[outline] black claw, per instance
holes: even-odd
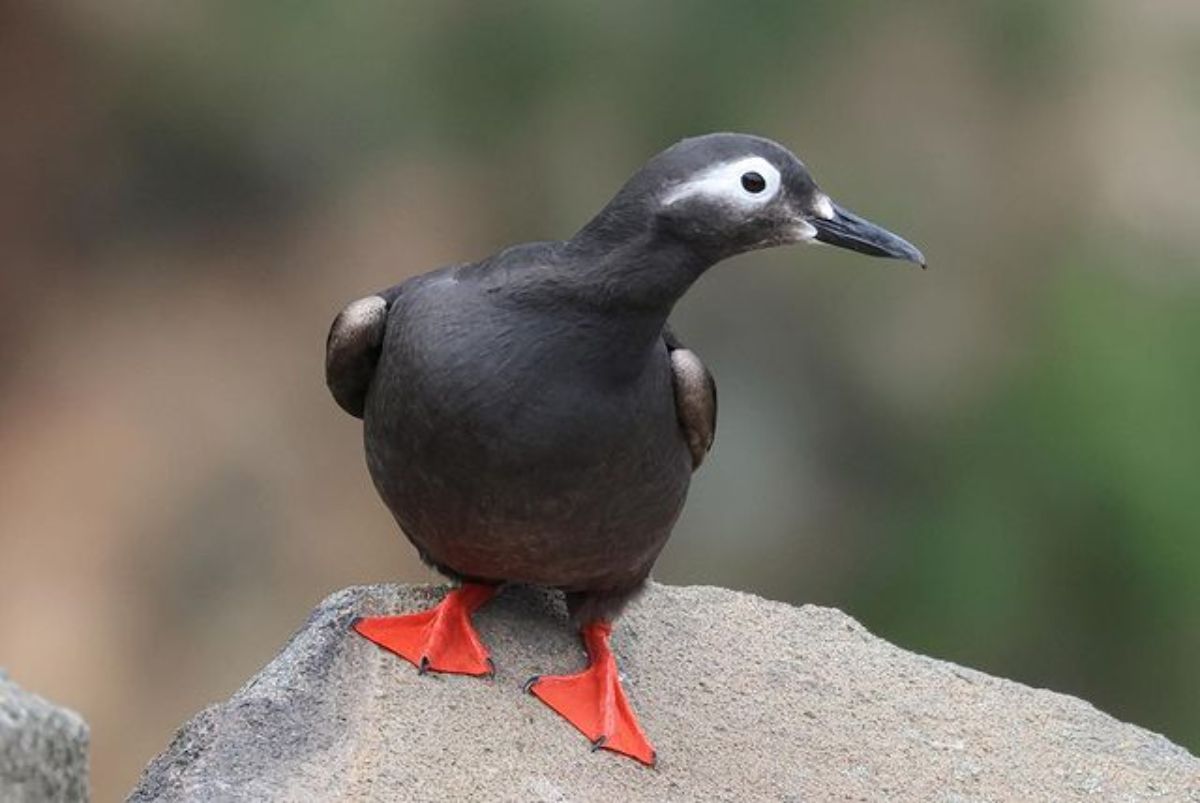
[[[524,693],[531,694],[534,686],[540,679],[540,675],[534,675],[526,681],[523,687]]]
[[[656,768],[657,764],[657,751],[652,751],[652,753],[649,765],[652,768]]]
[[[419,664],[418,669],[419,675],[424,675],[428,673],[430,662],[429,658],[426,656],[422,656]]]
[[[485,677],[494,678],[496,673],[496,667],[494,662],[492,658],[488,657],[486,660],[488,666],[488,670],[485,675]]]
[[[595,752],[603,748],[607,741],[607,737],[602,735],[592,742],[591,747],[591,752]]]
[[[351,621],[349,625],[351,629],[355,629],[358,623],[362,621],[366,617],[360,616],[355,616]]]

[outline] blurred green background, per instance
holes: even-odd
[[[674,325],[719,378],[722,406],[716,446],[656,574],[661,581],[728,585],[780,599],[841,607],[899,645],[1091,700],[1101,708],[1200,750],[1200,110],[1200,5],[1190,0],[1003,0],[907,2],[303,3],[74,1],[0,3],[0,238],[0,661],[22,685],[80,710],[92,724],[96,798],[119,797],[187,715],[228,694],[266,661],[323,595],[351,583],[430,579],[374,494],[363,464],[358,423],[339,412],[322,385],[323,335],[344,302],[446,262],[475,259],[513,241],[569,236],[650,155],[686,135],[724,129],[763,133],[797,150],[833,197],[921,245],[931,262],[927,272],[820,248],[745,255],[712,271],[677,308]]]

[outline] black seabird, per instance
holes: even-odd
[[[646,579],[684,504],[692,472],[701,464],[713,441],[717,406],[715,382],[703,364],[666,327],[671,308],[705,270],[729,256],[761,248],[813,241],[925,265],[915,246],[831,202],[795,155],[773,141],[749,135],[722,133],[686,139],[651,159],[585,227],[567,241],[515,245],[477,263],[444,267],[349,304],[334,321],[327,343],[326,380],[339,406],[363,421],[368,468],[379,494],[426,562],[462,583],[429,612],[358,620],[356,631],[426,670],[488,675],[492,662],[469,618],[506,581],[561,588],[589,651],[589,668],[574,676],[533,678],[527,687],[600,746],[652,764],[655,755],[624,696],[608,641],[613,618]]]

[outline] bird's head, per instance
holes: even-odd
[[[652,215],[660,230],[719,258],[757,249],[796,243],[824,243],[871,255],[901,259],[925,266],[924,255],[908,241],[842,208],[819,189],[806,166],[787,149],[769,139],[743,134],[719,133],[686,139],[657,155],[632,178],[625,189],[645,203],[641,211]]]

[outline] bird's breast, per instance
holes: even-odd
[[[444,317],[424,327],[390,332],[368,400],[364,429],[371,473],[384,499],[411,538],[437,561],[464,573],[562,585],[540,571],[577,576],[652,561],[681,509],[690,477],[690,457],[677,422],[666,347],[649,352],[643,365],[613,371],[603,357],[577,345],[579,333],[540,320],[523,331],[519,322],[490,322],[467,329]]]

